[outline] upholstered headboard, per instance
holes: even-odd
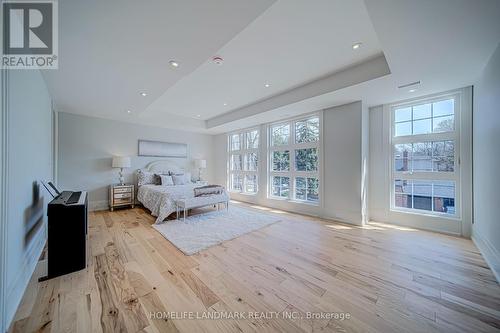
[[[149,163],[143,170],[150,171],[148,172],[160,173],[167,174],[165,173],[171,172],[177,174],[184,173],[184,167],[180,166],[174,162],[167,160],[157,160],[159,161],[154,161]]]

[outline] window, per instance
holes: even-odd
[[[446,141],[418,142],[407,144],[394,144],[394,161],[395,171],[404,171],[409,172],[422,171],[445,172],[454,172],[455,149],[453,140],[448,140]]]
[[[455,183],[451,181],[430,181],[408,180],[399,180],[395,180],[395,187],[394,191],[395,195],[395,206],[397,207],[449,214],[455,215]]]
[[[241,144],[240,137],[241,139],[241,134],[235,134],[231,135],[231,150],[233,151],[237,151],[241,149]]]
[[[284,151],[273,151],[271,155],[272,165],[271,171],[289,171],[290,167],[290,153],[289,149]]]
[[[434,133],[447,132],[454,131],[454,113],[455,107],[454,99],[447,99],[441,101],[405,107],[396,109],[394,113],[395,129],[395,136],[401,136]]]
[[[306,120],[300,121],[295,122],[295,137],[296,143],[314,142],[319,140],[319,117],[314,117],[316,118],[311,118]]]
[[[279,176],[273,176],[272,179],[272,195],[278,197],[282,197],[287,198],[289,197],[290,187],[290,179],[289,177]]]
[[[307,148],[305,149],[295,149],[295,171],[318,171],[318,155],[317,148]]]
[[[305,118],[291,121],[285,123],[273,124],[269,126],[269,169],[270,181],[269,196],[273,198],[286,199],[317,204],[319,203],[319,188],[320,184],[319,171],[320,129],[320,117],[316,115]]]
[[[283,124],[279,125],[276,125],[272,127],[271,132],[271,140],[272,146],[287,145],[289,144],[290,134],[290,124]]]
[[[391,196],[393,209],[451,216],[457,216],[457,207],[456,194],[459,187],[458,152],[459,139],[457,122],[459,118],[457,114],[459,109],[457,105],[459,99],[457,95],[453,95],[404,105],[392,106],[392,113],[393,124],[392,149],[393,153],[391,159],[392,167]]]
[[[258,149],[259,139],[259,131],[257,130],[252,130],[254,131],[247,132],[246,135],[246,148],[249,149]]]
[[[231,191],[252,194],[256,194],[258,190],[258,167],[259,145],[259,130],[254,129],[252,130],[248,130],[238,133],[232,134],[228,136],[229,144],[229,182],[228,186]]]
[[[317,202],[319,199],[319,195],[318,191],[319,187],[318,178],[312,178],[298,177],[294,180],[296,181],[295,186],[295,195],[297,199],[302,200]]]

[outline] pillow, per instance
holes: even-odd
[[[183,185],[187,183],[186,178],[187,177],[183,174],[179,175],[172,175],[173,183],[176,185]]]
[[[191,174],[190,172],[186,172],[186,173],[171,174],[175,185],[181,185],[188,184],[192,183]],[[179,183],[176,183],[176,181],[174,177],[177,177],[177,182]],[[183,178],[183,180],[180,179]]]
[[[161,185],[171,186],[175,184],[174,183],[172,177],[173,176],[165,175],[159,175],[159,176],[161,180]]]
[[[166,175],[171,175],[168,173],[162,172],[160,173],[155,173],[155,184],[158,185],[162,185],[161,176]]]
[[[156,178],[154,173],[149,172],[140,170],[138,173],[138,186],[140,186],[148,184],[155,184],[157,183]]]

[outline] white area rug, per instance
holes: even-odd
[[[191,255],[207,248],[235,238],[242,235],[264,227],[277,222],[281,221],[280,217],[267,213],[232,205],[228,211],[224,210],[211,212],[187,217],[185,221],[180,220],[166,221],[165,223],[151,225],[186,255]]]

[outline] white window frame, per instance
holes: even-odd
[[[322,164],[322,113],[313,113],[305,116],[298,117],[283,121],[271,123],[267,125],[267,155],[268,159],[267,172],[267,199],[287,201],[316,206],[321,206],[322,198],[322,186],[323,186],[321,174]],[[295,123],[306,120],[312,118],[319,118],[319,137],[317,141],[304,143],[295,143]],[[295,149],[306,149],[308,148],[316,148],[318,155],[318,167],[316,171],[295,171]],[[297,177],[310,178],[314,178],[318,179],[318,201],[316,202],[296,198],[295,185],[295,180]],[[274,126],[287,124],[290,126],[289,141],[287,145],[272,146],[272,135],[271,131]],[[290,152],[290,167],[288,171],[272,171],[273,162],[272,153],[275,151],[288,151]],[[272,178],[275,176],[290,177],[289,197],[274,196],[272,191],[273,183]]]
[[[460,143],[460,137],[462,100],[459,92],[439,95],[430,98],[416,99],[409,102],[398,103],[390,105],[390,117],[391,121],[390,130],[390,163],[390,180],[389,184],[390,188],[390,210],[392,211],[416,214],[421,215],[428,215],[457,220],[461,218],[462,205],[461,202],[461,193],[460,154],[461,150]],[[412,208],[399,207],[395,205],[395,188],[394,184],[396,179],[407,180],[442,181],[451,181],[455,182],[455,214],[431,211]],[[448,99],[454,99],[454,132],[449,132],[435,133],[400,136],[395,136],[395,110],[400,108],[409,107],[422,104],[433,103]],[[395,171],[394,148],[396,144],[415,143],[437,141],[447,141],[454,140],[454,172],[414,171]]]
[[[262,139],[259,126],[245,129],[232,132],[227,134],[227,138],[228,146],[227,150],[228,154],[227,173],[227,187],[230,192],[256,196],[259,191],[259,169],[261,161],[260,160],[260,148]],[[245,170],[245,163],[246,165],[245,155],[251,153],[255,153],[257,156],[257,167],[255,171],[251,171]],[[258,144],[257,148],[247,148],[246,141],[247,143],[247,133],[252,132],[257,130],[258,136]],[[257,188],[256,192],[246,192],[246,175],[256,175],[256,183],[255,185]],[[232,189],[232,174],[239,174],[242,178],[242,190],[240,191]],[[232,154],[238,154],[242,156],[242,165],[241,170],[232,170]],[[232,135],[239,135],[240,139],[240,150],[232,150]]]

